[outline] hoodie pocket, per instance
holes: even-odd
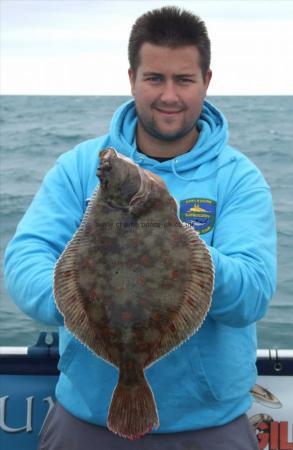
[[[198,347],[193,347],[190,352],[190,363],[193,373],[201,387],[203,396],[206,400],[210,399],[218,402],[229,401],[234,401],[248,394],[252,386],[255,382],[256,374],[256,370],[255,365],[248,360],[244,363],[233,358],[232,353],[228,361],[224,357],[222,360],[218,358],[213,364],[211,355],[211,361],[208,361],[209,372],[207,371],[204,359],[203,358]]]
[[[192,343],[190,343],[189,348],[189,358],[188,358],[191,369],[191,374],[194,379],[195,385],[197,389],[197,395],[201,401],[219,401],[221,400],[214,389],[210,382],[206,373],[198,347]]]

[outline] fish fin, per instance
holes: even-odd
[[[65,325],[74,336],[100,357],[115,365],[118,365],[111,358],[103,344],[103,341],[96,327],[91,323],[87,313],[81,292],[77,280],[77,272],[76,256],[80,243],[87,238],[84,237],[84,231],[86,216],[90,211],[90,203],[80,227],[69,242],[61,255],[57,261],[54,271],[54,297],[57,308],[64,318]]]
[[[128,383],[120,370],[119,381],[113,393],[109,411],[107,425],[110,431],[124,438],[132,440],[138,439],[155,428],[159,428],[159,421],[154,397],[151,389],[145,377],[142,368],[141,373],[135,382]]]
[[[166,326],[166,330],[158,347],[146,362],[145,367],[149,366],[156,360],[177,347],[193,335],[201,326],[210,308],[214,282],[214,269],[212,259],[209,251],[204,241],[199,237],[197,232],[187,224],[183,224],[182,230],[186,236],[190,250],[190,279],[188,285],[183,292],[182,298],[178,309],[171,320]]]

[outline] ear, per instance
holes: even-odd
[[[135,94],[135,72],[130,68],[128,69],[128,73],[131,89],[131,93],[134,98]]]
[[[206,74],[204,82],[206,90],[208,89],[212,76],[212,70],[210,69],[209,68]]]

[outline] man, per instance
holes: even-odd
[[[83,143],[59,158],[56,165],[47,175],[40,190],[20,224],[6,254],[6,282],[11,295],[26,313],[39,320],[60,326],[60,376],[56,390],[57,403],[44,428],[39,448],[43,450],[119,449],[212,450],[257,450],[257,442],[245,414],[251,404],[250,390],[256,379],[256,321],[264,316],[275,288],[275,227],[270,190],[259,170],[242,154],[228,145],[227,124],[222,114],[205,99],[212,73],[210,69],[210,44],[205,24],[197,17],[172,6],[147,13],[138,19],[133,27],[129,42],[129,77],[134,100],[123,104],[114,114],[109,134]],[[211,253],[215,269],[215,284],[211,308],[200,330],[185,343],[146,370],[146,375],[154,392],[160,417],[160,427],[138,441],[131,442],[110,433],[105,427],[110,399],[117,380],[117,371],[82,345],[63,327],[63,319],[56,308],[52,291],[52,281],[55,262],[81,222],[87,202],[97,184],[96,172],[99,151],[111,145],[141,166],[161,176],[180,206],[180,218],[194,227],[205,241]]]

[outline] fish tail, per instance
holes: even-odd
[[[159,421],[154,398],[152,391],[144,375],[142,370],[141,375],[133,382],[120,374],[118,383],[113,393],[112,399],[109,412],[107,425],[110,431],[122,437],[132,440],[137,439],[159,426]]]

